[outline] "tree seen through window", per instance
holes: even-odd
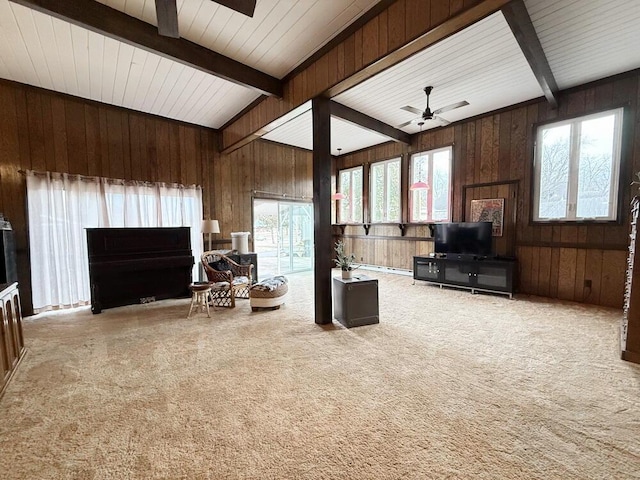
[[[617,203],[618,179],[620,156],[622,108],[603,113],[543,126],[538,129],[535,172],[536,180],[534,219],[540,221],[550,220],[615,219]]]

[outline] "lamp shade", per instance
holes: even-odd
[[[413,191],[414,190],[425,190],[429,189],[429,185],[426,183],[421,181],[417,181],[412,184],[409,189]]]
[[[339,193],[335,193],[331,196],[331,200],[342,200],[346,198],[347,197],[343,194],[338,192]]]
[[[202,233],[220,233],[219,224],[220,223],[216,220],[206,219],[208,220],[203,220],[202,225]]]

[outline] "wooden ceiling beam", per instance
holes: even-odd
[[[351,108],[337,102],[331,100],[330,104],[331,110],[331,115],[364,128],[388,137],[396,142],[403,143],[409,145],[411,142],[411,136],[407,133],[401,130],[395,128],[383,122]]]
[[[553,108],[558,108],[558,97],[559,89],[530,17],[523,0],[513,0],[502,8],[503,14],[534,74],[547,100]]]
[[[242,86],[253,89],[270,96],[282,97],[283,91],[282,81],[225,56],[183,39],[159,36],[156,27],[93,0],[10,0],[16,3],[109,37],[173,60]]]

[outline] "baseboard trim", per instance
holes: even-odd
[[[364,270],[373,271],[377,271],[386,273],[390,273],[408,276],[413,276],[413,271],[408,269],[404,269],[392,267],[381,266],[362,264],[360,268]]]

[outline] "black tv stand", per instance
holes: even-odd
[[[475,254],[447,254],[444,258],[448,259],[463,260],[482,260],[488,258],[485,256],[483,256]]]
[[[512,298],[516,283],[517,261],[513,258],[482,257],[477,255],[457,254],[450,254],[445,257],[414,257],[413,279],[419,280],[437,284],[441,287],[446,286],[469,289],[472,293],[485,292],[505,294]]]

